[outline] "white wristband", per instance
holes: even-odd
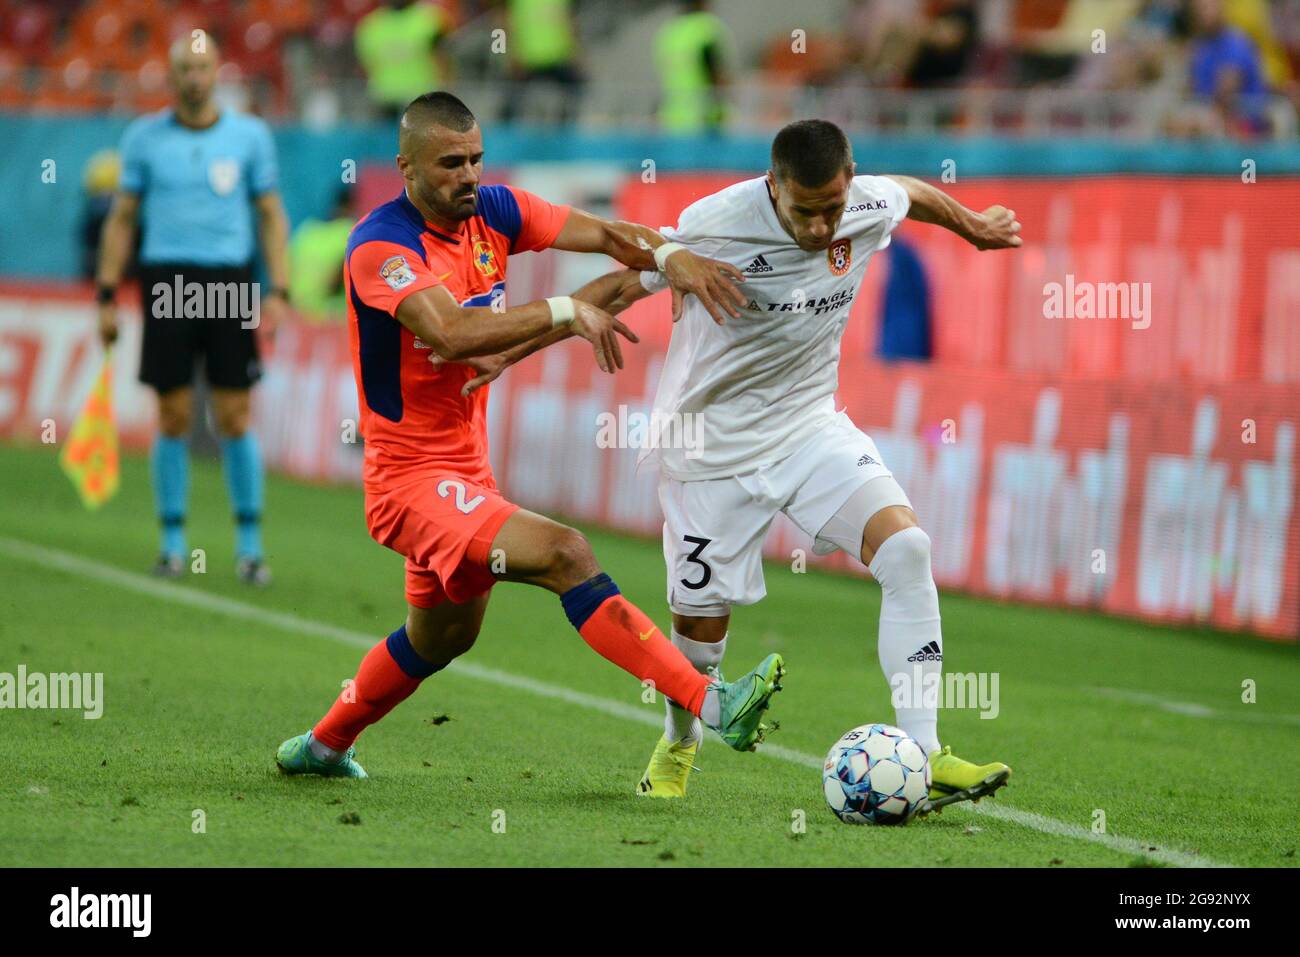
[[[570,324],[575,319],[575,308],[573,299],[568,296],[549,297],[546,300],[551,312],[553,328],[558,326]]]
[[[656,248],[654,252],[654,257],[658,268],[660,272],[665,271],[667,258],[674,253],[685,248],[682,244],[671,242],[667,242]]]

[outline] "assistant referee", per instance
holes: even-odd
[[[185,529],[189,490],[188,437],[191,427],[195,368],[201,358],[212,396],[226,480],[236,524],[236,573],[246,584],[265,585],[271,579],[262,548],[263,469],[257,441],[249,429],[251,387],[261,375],[256,331],[272,332],[286,306],[288,281],[287,220],[277,188],[277,166],[270,130],[263,120],[216,106],[213,95],[219,61],[213,39],[199,31],[171,47],[169,77],[175,106],[135,120],[123,135],[121,185],[104,227],[97,273],[100,333],[106,345],[116,339],[118,318],[114,300],[138,222],[143,230],[139,271],[144,317],[140,379],[157,392],[160,430],[151,450],[151,477],[161,529],[161,547],[154,574],[171,578],[185,574],[188,556]],[[271,288],[260,290],[253,284],[253,261],[259,239]]]

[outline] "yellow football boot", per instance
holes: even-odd
[[[967,800],[975,801],[992,794],[1007,783],[1011,775],[1011,768],[1000,762],[978,765],[953,755],[950,747],[945,746],[942,750],[929,754],[929,760],[931,771],[930,810],[940,810],[948,805]]]
[[[659,798],[680,798],[685,796],[687,784],[700,743],[698,739],[687,743],[672,743],[667,736],[662,736],[654,750],[646,770],[637,787],[637,793],[643,796]]]

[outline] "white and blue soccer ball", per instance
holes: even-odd
[[[830,750],[824,763],[823,780],[824,794],[831,809],[843,822],[858,824],[902,824],[911,819],[927,800],[931,782],[931,771],[926,753],[919,743],[896,727],[880,723],[858,726],[843,735]]]

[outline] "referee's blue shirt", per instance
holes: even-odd
[[[122,159],[121,190],[141,197],[142,247],[140,257],[143,264],[184,263],[205,266],[238,266],[252,261],[256,247],[252,199],[277,188],[278,173],[272,137],[267,123],[256,117],[224,109],[213,126],[199,130],[181,125],[170,108],[135,120],[124,133],[120,149]]]

